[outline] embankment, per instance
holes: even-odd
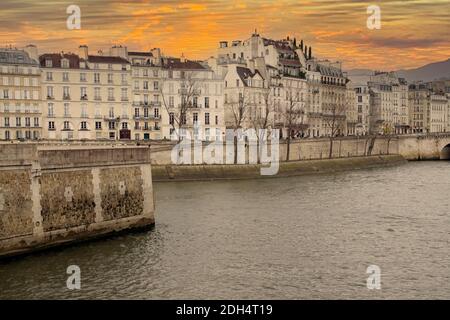
[[[150,154],[149,148],[129,147],[106,148],[102,147],[41,147],[34,145],[1,145],[0,150],[0,257],[24,253],[51,246],[85,240],[126,230],[151,227],[154,223],[154,210]]]
[[[377,155],[379,156],[360,157],[318,160],[305,160],[299,161],[281,162],[278,174],[273,176],[263,176],[260,171],[261,165],[252,164],[230,165],[153,165],[152,168],[153,181],[163,182],[172,181],[190,181],[232,179],[252,179],[282,177],[304,175],[322,173],[328,173],[367,168],[394,166],[406,163],[406,161],[402,156],[396,155]]]

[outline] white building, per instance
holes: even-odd
[[[0,49],[0,140],[6,140],[39,139],[42,135],[42,121],[40,75],[37,50],[35,46],[30,45],[23,50],[9,48],[5,49]]]
[[[88,55],[88,46],[80,46],[79,54],[68,53],[44,54],[40,56],[40,62],[42,73],[42,92],[47,109],[45,116],[47,129],[45,138],[62,140],[73,139],[81,140],[86,139],[120,139],[127,140],[131,139],[130,120],[131,113],[130,102],[130,91],[131,69],[128,61],[120,57],[99,55]]]
[[[428,132],[434,133],[438,133],[447,132],[448,126],[448,101],[446,95],[440,94],[431,93],[429,96],[429,119],[430,123],[429,125],[430,131]]]

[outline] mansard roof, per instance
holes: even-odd
[[[138,52],[134,51],[136,52],[128,52],[128,55],[133,56],[138,56],[153,57],[153,54],[150,52]]]
[[[167,58],[163,59],[163,67],[167,69],[171,69],[192,70],[207,70],[207,68],[203,66],[200,62],[188,60],[181,61],[181,59],[179,58]]]
[[[17,49],[0,49],[0,63],[9,64],[18,64],[33,65],[37,66],[38,62],[33,59],[32,60],[29,56],[25,51]]]
[[[115,56],[105,56],[93,55],[89,55],[88,57],[88,61],[91,63],[96,63],[115,64],[129,64],[129,61],[123,58]]]
[[[39,60],[41,67],[46,67],[46,61],[51,59],[52,63],[52,68],[61,68],[62,65],[61,61],[66,58],[69,62],[69,68],[72,69],[79,69],[80,67],[80,60],[81,60],[78,55],[70,53],[52,53],[50,54],[42,54],[39,58]]]
[[[317,65],[317,69],[322,75],[326,76],[339,77],[343,77],[343,73],[342,70],[338,69],[339,68],[328,66],[326,66],[322,64],[319,64]]]
[[[237,66],[236,69],[238,75],[246,87],[248,78],[252,78],[252,79],[257,75],[259,75],[263,80],[264,78],[258,70],[255,70],[255,72],[252,72],[249,68]]]

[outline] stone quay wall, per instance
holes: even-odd
[[[154,206],[149,147],[123,146],[118,147],[84,146],[47,146],[35,144],[0,144],[0,257],[23,253],[54,245],[84,240],[130,229],[148,228],[154,225]]]

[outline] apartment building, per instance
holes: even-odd
[[[358,114],[357,105],[356,92],[353,83],[349,82],[347,85],[346,96],[345,106],[346,126],[347,131],[346,135],[350,136],[357,135]]]
[[[134,126],[133,128],[135,140],[157,140],[162,139],[162,121],[168,122],[168,116],[163,110],[161,93],[162,81],[162,77],[161,54],[159,49],[154,49],[148,52],[128,52],[126,55],[131,64],[132,72],[132,80],[133,112]]]
[[[429,133],[438,133],[447,132],[448,126],[448,101],[446,95],[442,94],[430,93],[429,98],[428,96],[429,102],[429,109],[428,107],[429,113]]]
[[[356,102],[357,113],[356,134],[359,135],[365,135],[369,134],[370,130],[370,92],[369,88],[367,84],[354,84],[353,86],[355,91],[356,97],[355,96]]]
[[[37,50],[35,46],[30,45],[23,49],[8,48],[0,49],[0,140],[35,140],[42,138],[42,122],[40,73]]]
[[[164,139],[171,139],[176,140],[180,137],[182,138],[188,135],[197,139],[206,141],[221,140],[225,134],[224,103],[224,83],[222,77],[218,77],[207,65],[196,61],[189,60],[184,57],[179,58],[163,57],[161,64],[161,98],[163,113],[162,132],[161,137]]]
[[[411,128],[411,133],[426,133],[430,131],[429,122],[429,102],[428,104],[429,89],[423,84],[411,84],[409,87],[408,98],[409,96],[409,121]]]
[[[130,121],[131,117],[130,99],[131,71],[130,63],[125,59],[114,56],[107,56],[100,52],[96,55],[89,55],[87,46],[80,46],[79,54],[69,53],[43,54],[39,57],[42,74],[42,94],[45,100],[47,110],[45,117],[47,129],[45,138],[50,139],[75,140],[94,139],[127,140],[131,139]]]
[[[318,87],[320,83],[318,75],[313,72],[307,72],[305,67],[307,52],[305,47],[297,45],[295,39],[272,40],[262,37],[255,31],[250,38],[244,41],[236,40],[231,42],[231,46],[227,41],[220,42],[216,60],[209,63],[219,68],[218,74],[226,74],[227,116],[227,126],[231,127],[236,118],[232,111],[232,107],[240,101],[244,103],[246,95],[259,97],[251,100],[252,105],[249,109],[248,118],[240,125],[244,127],[255,127],[255,119],[260,118],[269,109],[266,128],[279,128],[281,136],[285,137],[289,134],[300,137],[319,136],[321,128],[320,99]],[[307,77],[313,81],[313,85],[309,88]],[[242,84],[241,88],[235,85],[236,82]],[[290,126],[291,132],[287,133]]]

